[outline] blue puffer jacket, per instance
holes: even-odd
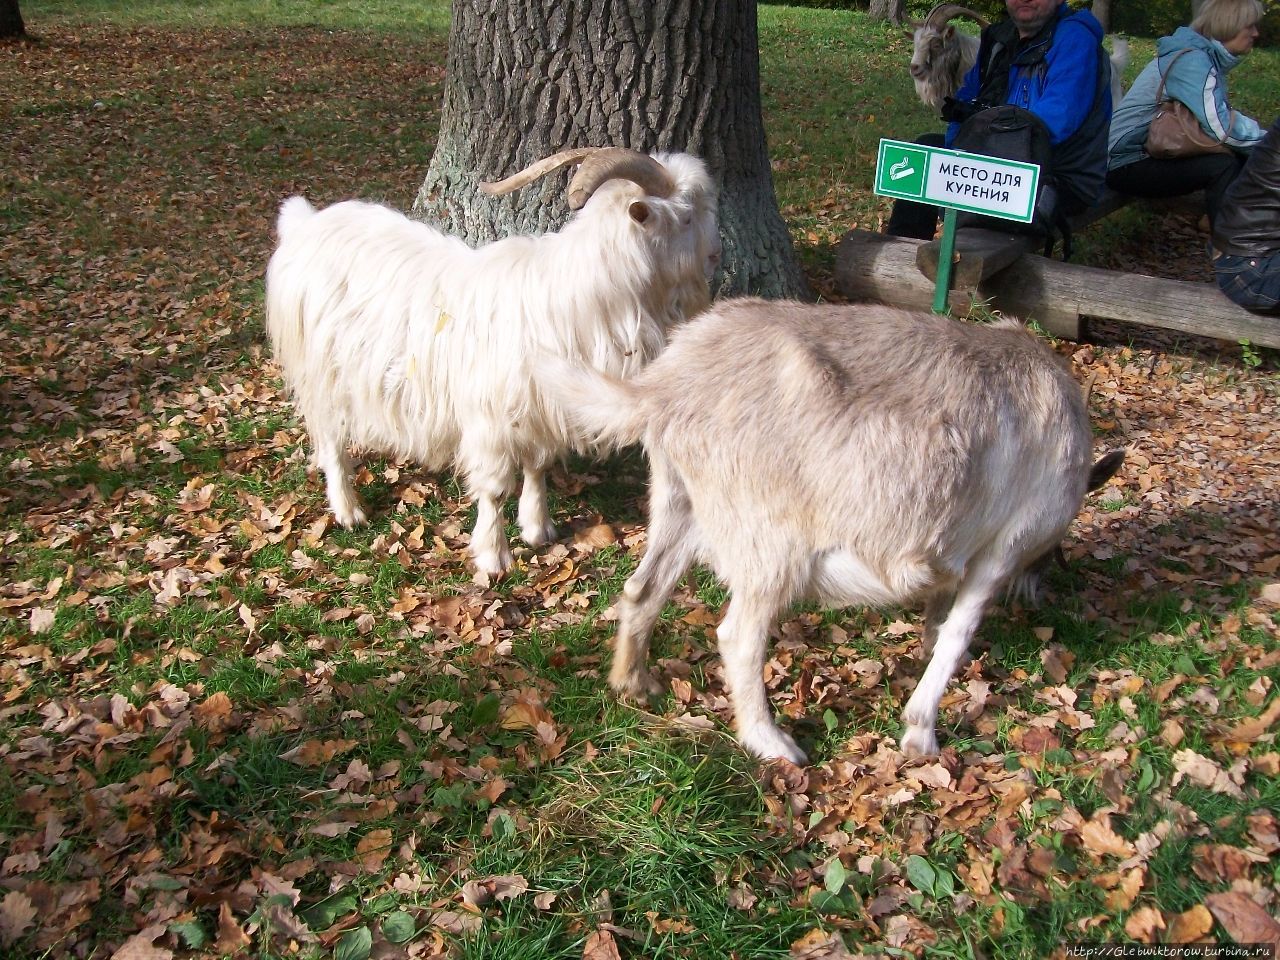
[[[1047,125],[1054,148],[1054,174],[1062,189],[1081,207],[1095,201],[1102,190],[1107,166],[1106,134],[1112,111],[1109,81],[1109,63],[1101,43],[1104,30],[1089,10],[1072,11],[1065,2],[1058,9],[1056,26],[1018,47],[1017,61],[1036,61],[1025,67],[1015,62],[1010,68],[1004,102],[1020,106],[1036,114]],[[969,103],[978,99],[984,85],[980,75],[981,55],[966,75],[954,99]],[[986,35],[1017,37],[1007,19],[984,30],[984,50],[987,46]],[[946,146],[951,146],[960,125],[953,121],[946,132]],[[1036,44],[1047,45],[1042,58],[1034,56]]]
[[[1240,58],[1228,52],[1222,44],[1184,26],[1157,41],[1157,57],[1142,70],[1116,110],[1109,133],[1109,167],[1114,169],[1147,157],[1144,147],[1149,126],[1156,109],[1156,98],[1162,73],[1167,73],[1164,96],[1181,101],[1194,112],[1205,130],[1234,148],[1247,152],[1260,140],[1265,132],[1255,120],[1239,112],[1232,113],[1227,100],[1226,74],[1240,62]],[[1183,50],[1190,51],[1173,62],[1173,57]]]

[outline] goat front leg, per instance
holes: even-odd
[[[694,561],[697,534],[687,495],[661,454],[655,453],[652,458],[650,510],[646,553],[637,569],[624,585],[613,659],[609,680],[613,689],[622,695],[641,699],[663,693],[663,688],[649,671],[648,662],[653,627],[675,585]]]
[[[549,516],[544,468],[526,463],[523,465],[524,479],[518,507],[518,521],[522,538],[530,547],[540,547],[557,539],[557,531]]]
[[[769,602],[743,594],[733,596],[717,633],[725,678],[734,712],[738,739],[749,752],[765,760],[784,758],[798,764],[807,764],[807,757],[791,736],[780,729],[774,721],[762,675],[769,638],[769,631],[777,613],[784,604]]]
[[[321,431],[311,433],[315,454],[315,464],[324,474],[329,505],[337,523],[347,529],[366,524],[367,517],[353,483],[353,463],[347,451],[345,437],[333,437]]]
[[[910,756],[930,756],[938,753],[936,728],[939,703],[950,681],[963,660],[989,601],[996,587],[1008,572],[1003,565],[986,564],[981,566],[959,586],[946,618],[936,630],[926,624],[926,646],[935,637],[929,662],[902,714],[902,719],[906,727],[901,742],[902,751]],[[936,623],[940,613],[939,605],[931,602],[926,615],[931,623]]]

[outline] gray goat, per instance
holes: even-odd
[[[660,358],[628,382],[551,358],[540,369],[544,388],[574,420],[606,444],[643,442],[652,470],[647,554],[624,588],[610,683],[625,695],[653,694],[658,688],[647,666],[650,634],[672,588],[694,561],[707,562],[732,593],[718,636],[739,739],[755,756],[805,762],[797,743],[774,723],[762,677],[771,624],[794,601],[810,596],[829,606],[892,605],[925,598],[925,647],[933,655],[904,712],[904,752],[935,754],[938,704],[990,601],[1003,588],[1034,597],[1040,568],[1057,548],[1088,490],[1104,484],[1124,459],[1118,450],[1092,464],[1092,438],[1082,391],[1056,355],[1014,320],[982,326],[883,306],[830,306],[744,299],[723,303],[678,329]]]

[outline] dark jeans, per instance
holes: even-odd
[[[1215,251],[1211,249],[1217,282],[1224,294],[1237,304],[1251,311],[1266,314],[1280,314],[1280,253],[1264,257],[1241,257]]]
[[[1118,192],[1146,198],[1179,196],[1203,189],[1205,193],[1207,213],[1212,223],[1227,188],[1239,173],[1245,163],[1245,155],[1233,154],[1211,154],[1173,159],[1145,158],[1108,171],[1106,184]]]
[[[886,235],[928,240],[932,240],[936,232],[940,211],[936,205],[899,199],[895,201],[885,231]],[[946,139],[942,133],[926,133],[916,137],[915,142],[925,146],[943,147]]]

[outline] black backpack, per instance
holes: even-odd
[[[1040,118],[1024,108],[1010,104],[1002,104],[977,111],[962,121],[953,142],[954,149],[989,156],[1037,164],[1040,170],[1032,223],[1024,223],[965,212],[957,213],[957,226],[978,226],[1006,232],[1028,232],[1045,237],[1045,254],[1050,255],[1055,239],[1060,236],[1064,241],[1064,260],[1070,256],[1070,229],[1059,208],[1058,193],[1054,180],[1052,147],[1049,130]]]

